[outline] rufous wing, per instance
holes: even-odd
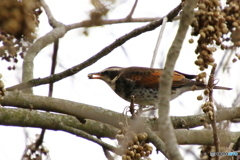
[[[153,88],[158,89],[159,87],[160,76],[162,76],[163,69],[157,69],[141,68],[135,69],[133,66],[132,68],[128,68],[127,72],[123,72],[121,76],[126,79],[133,81],[137,86],[143,86],[147,88]],[[173,80],[172,87],[172,88],[176,88],[184,85],[191,82],[192,83],[193,81],[185,77],[185,75],[179,72],[175,71],[174,72],[172,79]],[[192,78],[196,77],[193,75],[192,75],[188,75]]]

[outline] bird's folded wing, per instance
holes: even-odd
[[[121,78],[126,78],[124,79],[132,81],[134,82],[136,86],[144,86],[145,88],[149,88],[158,89],[159,87],[160,76],[162,75],[162,71],[161,69],[147,70],[142,69],[140,72],[140,70],[136,72],[131,72],[122,74],[123,77]],[[179,72],[174,71],[173,77],[172,78],[173,82],[172,84],[172,88],[176,88],[180,87],[184,85],[193,85],[197,82],[190,79],[186,78],[184,74],[182,74]],[[192,77],[194,78],[193,75]]]

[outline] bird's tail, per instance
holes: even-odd
[[[225,87],[219,86],[214,86],[213,90],[214,89],[218,89],[227,90],[232,90],[232,88]]]

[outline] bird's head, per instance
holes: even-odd
[[[100,79],[104,81],[113,89],[115,88],[115,84],[114,83],[116,82],[113,82],[114,78],[115,78],[119,75],[120,71],[124,68],[118,67],[111,67],[104,69],[105,70],[99,72],[93,73],[88,74],[88,78],[91,79]]]

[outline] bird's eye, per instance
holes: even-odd
[[[108,75],[109,73],[109,71],[104,71],[104,74]]]

